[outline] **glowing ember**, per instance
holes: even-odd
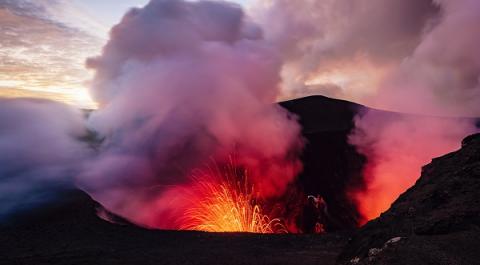
[[[187,210],[182,221],[185,224],[180,229],[187,230],[193,230],[209,232],[238,232],[261,233],[287,233],[287,230],[280,219],[276,218],[272,219],[263,212],[261,205],[257,202],[257,198],[253,186],[248,181],[246,171],[229,167],[224,174],[218,169],[209,174],[201,173],[201,177],[195,176],[196,183],[193,190],[197,195],[197,201],[192,201],[193,207]]]

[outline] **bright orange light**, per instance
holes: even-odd
[[[260,233],[288,233],[281,220],[277,218],[272,219],[264,213],[261,206],[257,201],[253,186],[248,181],[246,171],[229,168],[226,173],[220,173],[220,170],[207,174],[202,173],[200,177],[195,177],[196,183],[193,190],[197,195],[197,201],[191,201],[192,207],[187,210],[182,221],[183,225],[181,230],[192,230],[210,232],[237,232]]]

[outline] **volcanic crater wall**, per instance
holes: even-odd
[[[422,175],[415,185],[403,194],[381,217],[370,222],[362,228],[345,249],[340,259],[340,264],[479,264],[480,254],[477,241],[480,236],[480,170],[480,134],[475,134],[466,138],[463,142],[460,150],[435,159],[428,165],[423,167]]]

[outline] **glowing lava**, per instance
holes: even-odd
[[[248,182],[247,174],[246,170],[240,170],[229,166],[225,173],[220,170],[210,170],[210,174],[200,173],[202,175],[194,177],[195,181],[195,185],[192,190],[196,195],[191,203],[192,207],[187,210],[182,221],[182,230],[192,230],[210,232],[237,232],[260,233],[287,233],[287,229],[279,218],[271,218],[263,212],[261,205],[257,202],[258,198],[255,193],[253,185]]]

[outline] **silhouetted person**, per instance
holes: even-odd
[[[316,205],[318,211],[318,215],[317,222],[323,224],[327,223],[328,219],[327,206],[325,201],[321,196],[317,196],[315,199]]]
[[[303,212],[303,229],[304,233],[308,233],[312,234],[316,232],[316,227],[318,220],[318,214],[319,214],[315,197],[311,196],[308,196],[306,204],[304,207]]]
[[[327,205],[325,201],[322,197],[318,195],[315,199],[316,206],[317,210],[317,218],[316,233],[321,233],[325,232],[325,226],[329,220],[328,210]]]

